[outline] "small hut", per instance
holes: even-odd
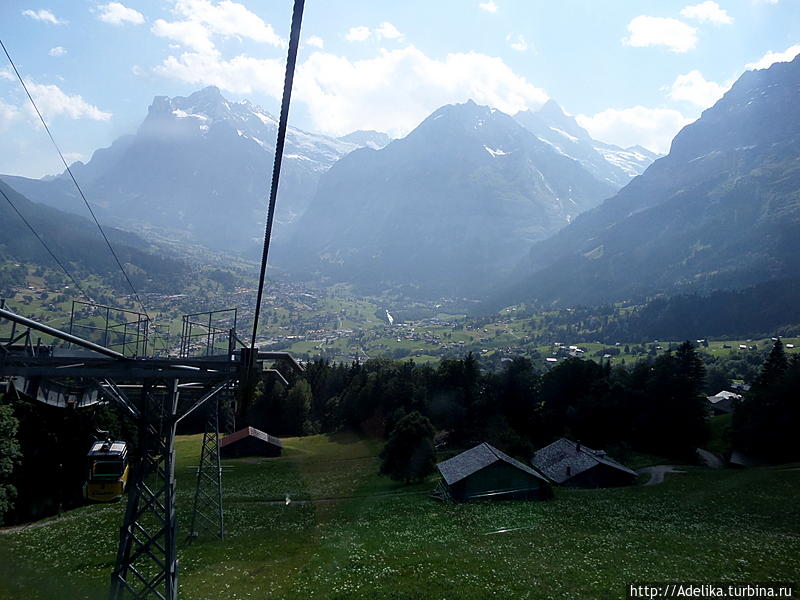
[[[440,496],[457,501],[511,499],[539,499],[549,497],[550,493],[549,483],[541,474],[486,443],[482,443],[460,454],[438,464],[437,467],[442,477],[438,490]]]
[[[636,472],[610,458],[604,451],[591,449],[578,442],[574,442],[564,437],[536,452],[531,460],[532,465],[554,483],[562,486],[594,488],[630,485],[636,481],[637,476]]]
[[[722,391],[715,395],[707,397],[707,405],[709,414],[715,416],[732,413],[734,410],[736,401],[742,399],[742,395],[727,391]]]
[[[249,456],[277,457],[281,455],[283,445],[281,440],[257,429],[252,427],[246,427],[225,437],[220,440],[220,454],[222,458],[233,458]]]

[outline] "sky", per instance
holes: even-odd
[[[625,147],[637,144],[665,154],[674,135],[712,105],[746,69],[762,68],[800,54],[800,0],[402,0],[307,0],[289,123],[306,130],[336,136],[360,129],[375,129],[401,138],[438,107],[471,99],[511,114],[527,109],[536,110],[550,98],[556,101],[597,139]],[[185,96],[205,86],[216,85],[229,100],[248,99],[276,115],[279,111],[292,7],[291,0],[130,0],[117,2],[90,0],[1,0],[0,5],[0,37],[15,62],[68,161],[87,161],[96,149],[108,146],[119,136],[135,132],[154,96]],[[0,56],[0,173],[38,177],[64,170],[4,54]]]

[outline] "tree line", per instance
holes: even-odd
[[[304,374],[288,389],[277,382],[261,388],[246,416],[250,424],[278,435],[298,435],[353,430],[386,437],[404,416],[416,411],[429,420],[436,431],[446,433],[449,443],[462,446],[486,440],[522,457],[561,436],[568,436],[590,445],[629,448],[664,456],[686,457],[706,441],[709,434],[706,421],[705,366],[694,347],[688,341],[674,350],[627,367],[612,367],[610,362],[568,358],[542,374],[526,356],[507,360],[499,372],[484,371],[472,352],[460,359],[443,360],[436,366],[380,358],[348,364],[317,360],[308,364]]]
[[[474,354],[429,365],[379,358],[363,362],[335,363],[320,359],[307,364],[304,373],[288,375],[289,383],[266,377],[244,403],[234,426],[230,407],[226,408],[221,423],[229,423],[228,429],[250,425],[279,436],[304,435],[348,430],[389,439],[384,455],[385,472],[407,479],[414,474],[408,469],[416,460],[425,470],[431,467],[433,443],[461,449],[485,441],[527,461],[534,450],[564,436],[606,450],[620,458],[633,451],[686,461],[709,440],[708,407],[705,393],[708,370],[695,347],[687,341],[675,349],[630,365],[612,366],[609,361],[569,358],[542,372],[526,356],[509,359],[496,371],[484,370]],[[86,411],[65,411],[7,395],[0,399],[0,517],[11,523],[38,518],[82,503],[81,487],[86,478],[86,453],[97,429],[110,430],[112,437],[137,445],[135,427],[111,404]],[[787,357],[779,340],[762,364],[749,393],[736,407],[731,434],[736,449],[777,463],[800,459],[794,435],[800,427],[800,407],[796,391],[800,382],[800,357]],[[187,419],[182,433],[201,432],[203,419]],[[395,449],[400,447],[408,459],[398,459]]]

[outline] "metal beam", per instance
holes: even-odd
[[[219,384],[196,401],[193,405],[177,418],[176,423],[178,423],[194,411],[219,392],[225,389],[231,382],[227,380]]]
[[[122,354],[89,341],[21,316],[14,313],[3,308],[0,308],[0,317],[41,332],[51,336],[77,345],[118,360],[129,360]]]
[[[209,381],[218,380],[231,377],[231,373],[208,371],[189,372],[179,369],[148,369],[132,362],[129,368],[75,367],[58,367],[42,366],[8,365],[0,363],[0,377],[11,376],[35,377],[78,378],[108,378],[125,380],[130,379],[141,379],[153,377],[161,377],[171,379],[185,379]]]
[[[141,414],[134,404],[130,402],[126,395],[113,382],[108,379],[103,379],[101,385],[103,392],[112,397],[118,404],[124,408],[136,419],[140,418]]]

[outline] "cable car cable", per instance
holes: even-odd
[[[279,179],[285,141],[288,119],[288,114],[295,70],[304,5],[304,0],[295,0],[292,17],[291,28],[281,109],[271,184],[262,258],[251,342],[251,349],[255,348],[264,284],[275,209]]]
[[[115,261],[132,291],[148,321],[153,322],[144,303],[138,293],[135,287],[123,266],[117,254],[95,214],[82,189],[78,183],[59,146],[56,141],[22,77],[1,38],[0,44],[6,56],[32,105],[60,158],[65,168],[101,234]],[[160,338],[156,329],[155,336],[159,340]]]
[[[82,189],[78,183],[61,150],[49,128],[30,92],[2,40],[0,38],[0,44],[14,71],[50,139],[58,154],[65,168],[100,232],[116,263],[119,268],[146,316],[151,320],[147,310],[136,289],[124,268],[119,258],[99,221],[96,216]]]
[[[92,302],[91,298],[81,286],[76,279],[62,262],[55,254],[29,221],[25,217],[6,193],[0,187],[0,193],[5,199],[27,227],[39,241],[48,253],[69,278],[84,297],[90,302]]]

